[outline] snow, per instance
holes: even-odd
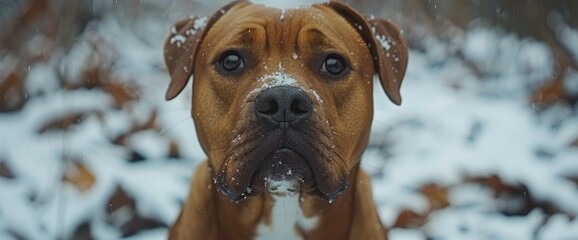
[[[538,239],[572,239],[578,236],[578,221],[570,221],[567,216],[565,216],[562,214],[556,214],[550,218],[549,222],[544,226],[543,230],[538,233]]]
[[[285,9],[282,9],[280,17],[281,22],[282,21],[284,21],[285,17]]]
[[[309,89],[309,92],[311,92],[315,98],[319,103],[323,103],[323,101],[318,93],[313,89]]]
[[[255,90],[256,91],[260,92],[262,90],[278,86],[296,86],[297,84],[297,80],[290,75],[286,73],[281,70],[274,72],[273,73],[264,75],[259,78],[258,81],[262,83],[261,87]],[[282,69],[281,66],[280,69]]]
[[[387,51],[391,48],[391,44],[389,39],[387,39],[387,37],[382,35],[376,34],[375,37],[378,41],[380,43],[381,47]],[[358,26],[361,27],[361,26],[362,25]],[[359,30],[361,30],[360,28]]]
[[[299,8],[305,6],[309,6],[314,3],[316,2],[320,2],[322,1],[302,0],[278,0],[274,1],[264,0],[251,0],[252,3],[264,5],[268,7],[277,8],[282,10]],[[283,17],[281,17],[281,20],[283,20]],[[283,16],[283,14],[280,15]]]
[[[203,16],[195,20],[193,26],[193,30],[197,31],[205,26],[207,22],[208,18],[209,17]],[[194,35],[194,32],[193,33]]]
[[[553,74],[552,54],[546,45],[529,39],[520,39],[512,33],[506,33],[485,28],[473,28],[465,38],[462,50],[465,58],[479,67],[489,80],[495,80],[501,87],[493,90],[497,90],[496,94],[501,94],[505,92],[509,94],[520,94],[516,91],[527,90],[529,86],[539,86]]]
[[[174,44],[176,43],[178,47],[181,47],[184,42],[186,41],[186,37],[185,37],[181,35],[177,34],[170,39],[170,44]]]
[[[544,44],[494,29],[477,27],[467,30],[456,48],[436,39],[424,39],[429,47],[425,51],[411,50],[408,71],[401,90],[404,102],[400,108],[391,104],[375,80],[374,117],[369,147],[363,157],[362,166],[372,177],[373,194],[382,222],[389,227],[393,226],[400,212],[406,209],[422,214],[431,210],[428,201],[418,190],[425,184],[434,183],[448,188],[449,207],[431,212],[424,226],[410,229],[390,228],[390,239],[575,239],[578,234],[578,222],[566,215],[578,213],[578,189],[567,177],[578,175],[578,149],[568,146],[578,138],[576,106],[556,105],[537,112],[527,98],[533,89],[545,82],[553,72],[552,53]],[[171,22],[160,16],[145,16],[128,28],[112,13],[91,24],[92,28],[80,36],[69,51],[54,49],[54,59],[43,63],[30,64],[25,87],[29,100],[21,111],[0,114],[0,162],[5,161],[16,177],[12,179],[0,177],[0,239],[15,239],[13,232],[27,239],[70,239],[81,222],[90,222],[92,235],[98,239],[166,239],[167,229],[160,227],[124,237],[119,226],[108,222],[105,210],[112,194],[118,185],[136,199],[136,210],[143,216],[157,219],[168,226],[174,221],[187,194],[190,176],[206,156],[198,143],[190,114],[191,87],[173,101],[165,102],[163,96],[169,80],[163,66],[162,47],[164,38],[170,31]],[[58,79],[60,70],[68,83],[82,83],[84,67],[109,64],[114,79],[137,84],[141,92],[140,98],[122,110],[116,109],[110,95],[99,89],[63,89]],[[515,200],[497,199],[490,188],[465,181],[470,177],[480,177],[495,175],[508,184],[524,184],[534,199],[553,203],[561,211],[551,214],[539,208],[532,209],[528,214],[509,216],[500,213],[500,209],[521,204]],[[89,191],[81,191],[69,183],[62,183],[61,177],[75,160],[81,162],[95,175],[96,181]],[[42,134],[37,133],[47,122],[75,113],[85,113],[86,117],[66,130],[52,130]],[[280,68],[258,79],[264,88],[280,85],[296,85],[297,80]],[[155,111],[157,129],[150,128],[130,135],[125,146],[115,145],[111,140],[130,131],[134,125],[143,125]],[[566,26],[557,27],[558,38],[574,53],[578,52],[577,31]],[[568,71],[563,82],[570,92],[578,92],[578,72]],[[310,1],[274,1],[280,9],[306,5]],[[103,40],[106,50],[95,60],[92,44],[95,39]],[[0,61],[0,77],[10,71],[11,56],[1,56]],[[34,52],[45,38],[35,36],[27,46],[27,51]],[[179,143],[178,159],[168,156],[170,142]],[[129,163],[132,150],[146,158],[143,162]],[[106,9],[111,3],[96,1],[95,9]],[[466,62],[480,67],[482,75],[470,69]],[[451,53],[453,47],[463,53],[463,60]],[[322,102],[318,92],[310,88],[311,95]],[[296,53],[291,53],[292,62],[301,60]],[[199,19],[194,28],[199,29],[204,23]],[[114,213],[122,218],[128,215],[122,212]]]

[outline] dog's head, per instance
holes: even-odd
[[[172,79],[165,98],[169,100],[177,96],[193,75],[193,100],[192,115],[201,145],[208,156],[216,185],[234,202],[265,191],[275,192],[282,187],[287,191],[297,191],[303,194],[313,194],[330,201],[346,189],[351,177],[357,172],[361,155],[367,144],[373,112],[372,89],[373,77],[377,72],[383,88],[391,101],[397,104],[402,103],[399,91],[406,68],[408,58],[407,47],[397,27],[383,19],[363,16],[342,3],[332,2],[301,8],[282,10],[238,0],[224,7],[208,18],[194,17],[177,22],[165,44],[165,60]]]

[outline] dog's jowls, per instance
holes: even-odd
[[[398,105],[402,102],[399,91],[408,60],[407,47],[397,27],[383,19],[363,16],[342,3],[331,2],[292,9],[275,9],[241,0],[227,5],[211,16],[187,18],[176,23],[165,43],[165,60],[172,81],[165,97],[169,100],[177,96],[185,87],[189,79],[193,78],[192,115],[200,143],[208,157],[193,176],[189,196],[170,234],[170,239],[386,239],[386,232],[380,221],[371,196],[370,178],[359,168],[360,157],[367,145],[373,112],[373,76],[377,74],[383,88],[391,101]]]

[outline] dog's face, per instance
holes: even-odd
[[[399,103],[399,87],[404,74],[407,61],[407,50],[396,27],[383,20],[365,19],[351,9],[339,3],[321,4],[306,8],[280,10],[243,2],[236,2],[223,8],[202,27],[203,19],[195,18],[179,22],[166,43],[165,58],[172,80],[167,96],[170,100],[181,91],[190,76],[194,73],[192,114],[200,142],[209,158],[215,182],[223,193],[235,201],[266,191],[275,192],[281,190],[315,195],[330,201],[347,188],[351,175],[357,171],[361,155],[367,144],[372,116],[372,80],[376,70],[388,95],[395,103]]]

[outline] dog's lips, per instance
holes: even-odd
[[[216,180],[219,190],[233,201],[239,201],[251,196],[259,194],[266,191],[275,194],[290,194],[300,192],[309,192],[313,193],[317,190],[314,185],[315,181],[310,167],[306,159],[296,152],[287,148],[280,148],[270,152],[257,164],[251,168],[250,172],[232,171],[232,175],[219,174]]]
[[[252,177],[251,186],[259,190],[266,190],[270,192],[285,191],[294,192],[313,187],[308,185],[313,185],[313,176],[310,167],[305,158],[298,153],[288,148],[280,148],[268,155],[261,163],[259,167]],[[279,184],[281,183],[288,183],[286,184]]]
[[[310,145],[306,142],[320,142],[316,137],[314,141],[311,136],[292,129],[287,130],[273,129],[263,134],[260,141],[253,143],[254,150],[250,154],[246,155],[246,159],[239,158],[232,161],[240,169],[220,171],[217,176],[216,182],[220,191],[233,201],[239,201],[251,196],[267,191],[271,193],[278,193],[281,189],[274,187],[280,183],[288,183],[289,187],[284,190],[289,193],[296,192],[316,195],[330,202],[347,188],[347,178],[342,171],[334,172],[338,168],[327,161],[330,157],[325,153],[321,152],[322,147]]]
[[[300,155],[296,152],[290,149],[286,148],[281,148],[268,155],[264,160],[259,168],[256,173],[260,173],[264,174],[267,179],[275,181],[280,180],[290,180],[296,177],[302,177],[305,175],[305,171],[309,170],[309,166],[307,164],[305,159]]]

